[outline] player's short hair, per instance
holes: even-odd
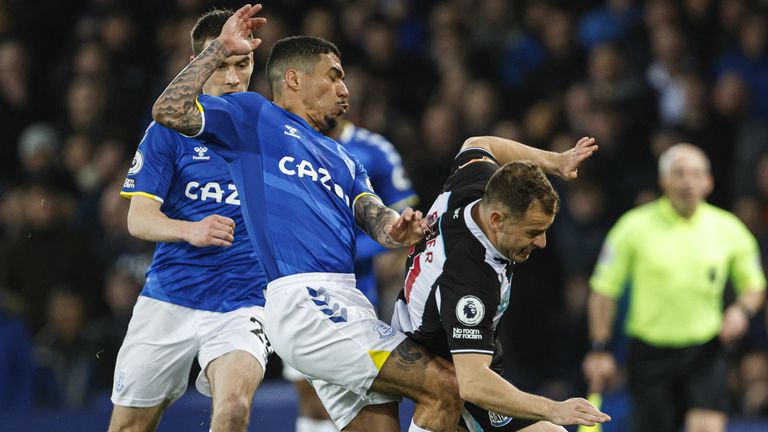
[[[529,161],[516,161],[508,163],[496,171],[487,184],[483,199],[488,205],[499,204],[512,213],[513,217],[523,218],[533,203],[538,202],[545,213],[552,215],[556,214],[559,209],[559,197],[539,165]]]
[[[266,66],[266,74],[271,90],[275,94],[279,84],[283,78],[287,69],[296,69],[306,73],[311,73],[315,65],[320,59],[319,55],[324,54],[335,54],[340,60],[341,54],[338,48],[332,43],[324,39],[310,36],[293,36],[278,40],[272,47]]]
[[[203,51],[206,40],[217,38],[220,34],[223,27],[226,22],[235,12],[231,9],[221,9],[215,8],[205,13],[199,17],[191,32],[191,38],[193,53],[195,57]]]

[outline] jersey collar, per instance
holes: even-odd
[[[354,134],[355,130],[355,126],[350,122],[345,120],[340,120],[343,121],[342,128],[341,132],[339,136],[338,142],[345,145],[350,142]]]
[[[480,202],[480,198],[465,207],[464,214],[465,224],[477,240],[481,243],[494,259],[499,261],[510,262],[510,260],[498,251],[472,217],[472,209]]]
[[[674,223],[687,224],[696,224],[701,219],[702,209],[705,204],[704,202],[699,204],[694,214],[688,219],[681,216],[673,207],[670,200],[665,196],[658,199],[658,205],[659,211],[664,218]]]

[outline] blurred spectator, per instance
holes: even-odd
[[[529,76],[525,79],[523,91],[525,95],[525,101],[532,101],[555,96],[563,92],[572,84],[583,79],[585,74],[585,66],[584,55],[579,49],[575,35],[573,17],[563,10],[553,8],[547,19],[547,25],[541,29],[541,41],[547,56],[546,62],[532,70]]]
[[[737,410],[741,414],[751,418],[768,416],[768,353],[760,351],[755,351],[746,354],[741,359],[738,365],[735,389],[738,402]]]
[[[25,317],[30,329],[33,333],[41,328],[45,320],[45,309],[39,306],[46,304],[49,294],[53,287],[60,285],[71,286],[86,298],[92,299],[94,307],[100,304],[98,292],[99,280],[99,270],[86,239],[74,231],[69,225],[71,218],[71,200],[57,188],[42,184],[25,187],[21,202],[24,224],[23,235],[4,245],[0,261],[0,274],[4,278],[0,283],[22,302]]]
[[[118,352],[125,336],[135,303],[143,285],[143,277],[139,279],[132,269],[113,268],[108,271],[104,286],[104,295],[107,308],[93,325],[93,330],[96,343],[96,368],[94,382],[95,387],[104,390],[110,390],[113,383],[113,375]]]
[[[588,128],[589,119],[592,108],[594,102],[590,91],[588,87],[585,83],[578,83],[569,87],[564,94],[564,108],[568,126],[572,133],[579,135],[584,135]]]
[[[750,100],[752,116],[763,121],[768,121],[768,82],[765,78],[768,74],[768,19],[765,14],[752,13],[746,16],[740,24],[739,41],[739,46],[723,54],[718,60],[716,66],[716,71],[718,75],[731,71],[738,73],[746,80],[752,96]]]
[[[635,5],[633,0],[607,0],[604,5],[595,8],[584,14],[579,25],[579,40],[584,47],[588,49],[596,45],[608,42],[618,42],[640,22],[641,14],[639,8]]]
[[[590,273],[596,262],[604,237],[610,227],[605,217],[605,191],[599,184],[588,179],[584,179],[577,182],[569,183],[567,192],[564,196],[564,211],[557,225],[553,227],[558,248],[563,252],[562,257],[563,267],[567,275],[585,275]]]
[[[85,303],[80,295],[66,288],[58,288],[51,293],[47,303],[46,324],[35,338],[36,390],[36,399],[39,404],[55,407],[82,408],[89,400],[97,351],[91,334],[86,331],[87,317]]]
[[[713,0],[684,0],[682,3],[684,14],[684,22],[683,27],[686,28],[687,38],[690,50],[694,57],[704,64],[709,64],[714,56],[713,47],[717,46],[719,41],[717,39],[719,32],[714,30],[718,28],[717,19],[717,7],[720,2]]]
[[[462,133],[463,136],[477,136],[489,134],[492,125],[499,117],[501,108],[497,89],[494,88],[493,84],[487,81],[473,81],[465,84],[463,91],[463,97],[464,101],[459,108],[461,117]]]
[[[602,44],[594,47],[588,54],[588,83],[592,95],[597,101],[605,103],[620,103],[628,105],[633,104],[645,98],[644,93],[645,89],[641,80],[636,76],[628,65],[622,52],[616,45]]]
[[[66,103],[66,131],[72,133],[80,133],[92,138],[97,138],[101,136],[107,131],[106,119],[106,108],[108,97],[106,88],[101,81],[94,81],[84,76],[74,77],[68,89]]]
[[[735,124],[722,116],[712,109],[710,93],[705,81],[699,76],[692,74],[688,74],[681,77],[685,110],[680,123],[680,130],[688,142],[696,142],[705,152],[712,162],[711,167],[712,175],[719,180],[710,196],[711,202],[721,207],[729,208],[732,203],[728,195],[731,190],[731,172],[733,161],[733,145],[724,145],[724,143],[733,143],[735,131]]]
[[[454,156],[462,144],[462,141],[458,127],[457,114],[451,106],[446,104],[436,104],[429,107],[425,112],[422,119],[420,139],[421,145],[417,154],[412,177],[417,194],[421,199],[420,203],[431,203],[438,195],[442,187],[442,183],[439,177],[434,173],[448,173]]]
[[[121,197],[119,192],[124,180],[124,175],[120,173],[103,187],[99,195],[98,208],[98,222],[94,225],[94,229],[91,233],[99,259],[103,266],[116,265],[125,271],[132,273],[136,278],[143,281],[143,276],[151,260],[154,244],[131,236],[127,227],[127,215],[130,201]]]
[[[683,36],[680,29],[672,26],[653,28],[651,33],[653,60],[646,72],[647,82],[657,93],[659,118],[662,126],[675,126],[681,123],[686,109],[684,84],[681,78],[686,72],[690,72],[692,67]]]
[[[34,362],[32,358],[28,332],[23,321],[9,313],[3,303],[3,295],[0,289],[0,406],[0,410],[28,410],[32,399],[33,377]]]
[[[36,101],[29,83],[29,61],[27,49],[18,41],[0,39],[0,116],[3,120],[4,129],[0,147],[3,151],[4,156],[0,162],[0,189],[4,183],[15,180],[19,173],[18,167],[15,162],[17,160],[15,144],[22,130],[34,117],[37,113],[33,111],[33,105]],[[0,21],[2,21],[2,12],[0,12]]]
[[[735,48],[738,44],[739,34],[742,22],[748,11],[748,0],[721,0],[718,5],[717,17],[719,30],[718,35],[718,43],[715,48],[717,53]]]
[[[546,60],[546,52],[540,41],[538,34],[545,26],[547,18],[554,8],[551,0],[528,2],[524,11],[524,26],[512,37],[508,38],[500,59],[500,78],[508,90],[514,91],[519,89],[530,72],[544,64]]]
[[[25,225],[23,208],[20,204],[24,195],[24,191],[22,187],[17,187],[6,190],[4,194],[0,194],[0,244],[5,245],[9,244],[14,240],[21,236]],[[0,274],[2,274],[2,269],[0,266]],[[2,251],[3,247],[0,247],[0,251]],[[0,282],[0,289],[2,284]]]
[[[24,129],[19,139],[18,153],[22,168],[21,179],[29,183],[48,183],[55,184],[63,190],[72,191],[73,187],[71,180],[65,171],[61,167],[59,158],[60,142],[56,129],[51,125],[44,123],[35,123]]]

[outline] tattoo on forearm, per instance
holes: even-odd
[[[202,91],[203,85],[213,73],[222,61],[228,57],[228,53],[219,40],[215,40],[171,82],[155,103],[153,109],[153,116],[157,122],[187,135],[193,135],[199,132],[202,125],[202,115],[195,105],[196,98]]]
[[[395,211],[385,206],[375,197],[371,195],[365,195],[359,198],[355,204],[355,214],[357,223],[364,231],[381,244],[387,247],[394,248],[405,246],[405,245],[394,240],[387,231],[386,227],[393,225],[399,216]]]

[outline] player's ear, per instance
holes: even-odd
[[[491,227],[496,231],[502,231],[504,227],[505,219],[506,221],[506,216],[504,213],[497,210],[492,210],[489,215],[490,223]]]
[[[295,91],[300,88],[301,81],[298,72],[294,69],[289,69],[285,71],[284,77],[287,87]]]

